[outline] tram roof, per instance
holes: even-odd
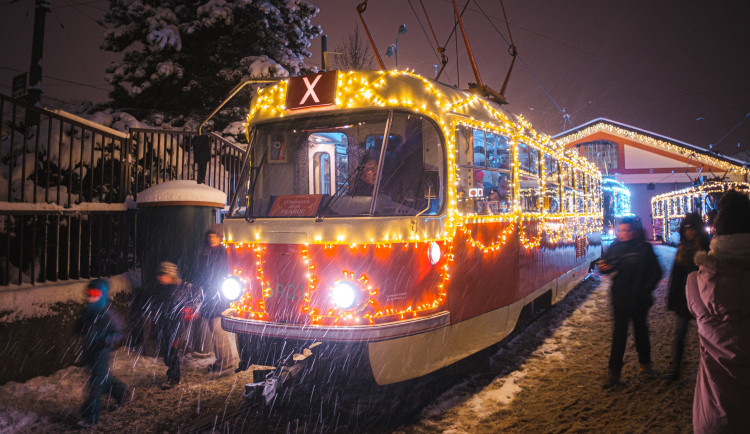
[[[335,92],[335,104],[295,110],[289,110],[285,107],[289,78],[278,83],[259,90],[251,103],[247,124],[314,113],[321,114],[331,110],[370,109],[374,107],[400,108],[422,113],[437,121],[446,132],[452,121],[469,126],[493,130],[514,137],[521,136],[555,154],[562,156],[588,172],[601,174],[597,168],[586,159],[567,149],[559,142],[547,135],[536,131],[523,117],[508,112],[498,104],[472,93],[444,84],[409,71],[394,70],[378,71],[354,70],[350,71],[337,71],[337,84]]]

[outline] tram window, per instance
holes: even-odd
[[[460,165],[464,165],[469,166],[473,165],[473,129],[463,126],[458,126],[456,130],[456,143],[457,163]]]
[[[550,155],[546,154],[544,155],[545,173],[545,183],[548,184],[552,183],[559,184],[559,164],[557,160]]]
[[[539,151],[533,148],[528,145],[523,143],[518,143],[518,156],[519,166],[520,170],[533,175],[538,175],[539,155]]]
[[[389,112],[380,111],[366,113],[337,113],[313,116],[306,118],[288,119],[257,125],[251,146],[252,171],[248,179],[251,188],[246,203],[251,206],[246,215],[244,209],[238,210],[244,215],[255,217],[315,217],[321,209],[326,209],[326,215],[369,215],[372,198],[347,196],[349,200],[343,200],[344,191],[348,192],[361,177],[369,150],[365,146],[367,138],[375,136],[384,137]],[[336,204],[330,204],[336,196]]]
[[[519,205],[521,210],[525,212],[538,212],[540,203],[539,199],[540,195],[539,184],[539,178],[521,174],[519,175],[519,185],[520,189],[519,194]]]
[[[548,183],[545,186],[545,205],[547,213],[556,213],[560,212],[559,188],[558,184]]]
[[[485,142],[485,132],[481,130],[473,130],[473,165],[477,167],[486,167]]]
[[[561,164],[561,176],[564,187],[569,188],[573,187],[572,183],[571,172],[570,164],[564,162],[562,163]]]
[[[510,170],[510,147],[508,138],[504,136],[488,132],[486,135],[486,149],[487,167],[501,169]]]
[[[574,192],[573,188],[565,187],[563,191],[563,208],[564,212],[570,214],[575,212]]]
[[[402,137],[403,140],[389,140],[385,153],[375,207],[375,215],[398,215],[435,214],[441,207],[443,188],[436,192],[437,197],[427,199],[422,184],[427,179],[422,175],[427,172],[437,172],[439,181],[444,179],[443,148],[439,133],[434,123],[427,118],[419,115],[395,112],[393,116],[390,132],[390,137]]]

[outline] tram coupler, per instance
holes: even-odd
[[[304,372],[305,368],[308,366],[314,355],[312,349],[322,343],[316,342],[308,347],[303,349],[301,353],[293,353],[282,360],[276,368],[270,369],[258,369],[253,371],[253,382],[246,384],[243,395],[247,400],[256,399],[262,397],[266,405],[270,404],[283,389],[288,386],[290,382]]]

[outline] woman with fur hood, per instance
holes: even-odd
[[[697,433],[723,433],[746,432],[750,423],[750,413],[747,406],[747,399],[750,395],[750,197],[731,189],[723,195],[720,201],[720,211],[715,220],[716,236],[711,240],[709,252],[698,252],[695,257],[695,262],[699,269],[688,276],[686,293],[689,309],[697,321],[700,344],[700,362],[697,376],[693,408],[693,430]]]

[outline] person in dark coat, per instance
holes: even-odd
[[[199,250],[194,268],[196,274],[193,283],[202,289],[204,296],[204,300],[201,310],[201,318],[208,323],[208,327],[213,339],[214,353],[216,357],[216,362],[208,367],[209,371],[220,373],[226,371],[236,363],[236,344],[231,344],[235,338],[234,334],[228,333],[221,328],[221,313],[230,307],[230,301],[225,298],[221,290],[221,286],[228,273],[227,264],[226,248],[221,243],[223,236],[221,225],[214,225],[206,232],[203,244]]]
[[[693,318],[688,309],[685,289],[688,275],[692,272],[698,270],[698,266],[693,262],[696,252],[709,250],[709,236],[699,213],[688,213],[682,221],[679,229],[680,241],[675,257],[671,274],[667,298],[667,307],[677,315],[674,338],[672,344],[672,363],[666,379],[673,380],[678,379],[684,351],[685,338],[690,320]]]
[[[87,305],[74,325],[74,334],[83,338],[82,359],[88,369],[90,374],[87,382],[86,395],[82,408],[82,418],[77,425],[81,427],[90,427],[98,422],[101,403],[101,397],[103,393],[110,394],[114,399],[117,406],[121,405],[125,398],[128,388],[112,374],[109,365],[110,353],[113,348],[124,336],[124,329],[122,321],[110,308],[108,301],[109,282],[104,279],[96,279],[89,283],[86,289],[86,297]]]
[[[181,375],[179,363],[178,346],[179,335],[183,321],[194,314],[200,304],[201,297],[199,291],[194,290],[191,284],[180,279],[177,264],[161,261],[154,293],[155,320],[160,354],[164,357],[164,361],[167,367],[167,379],[162,385],[162,389],[168,389],[179,384]]]
[[[601,271],[612,276],[611,299],[614,318],[612,343],[608,367],[608,377],[605,387],[610,387],[619,383],[627,340],[629,321],[633,321],[636,348],[640,365],[640,373],[651,373],[651,351],[647,321],[648,312],[653,303],[651,294],[661,277],[662,271],[652,247],[645,241],[642,228],[639,221],[631,217],[625,217],[618,225],[617,239],[611,244],[598,264]]]

